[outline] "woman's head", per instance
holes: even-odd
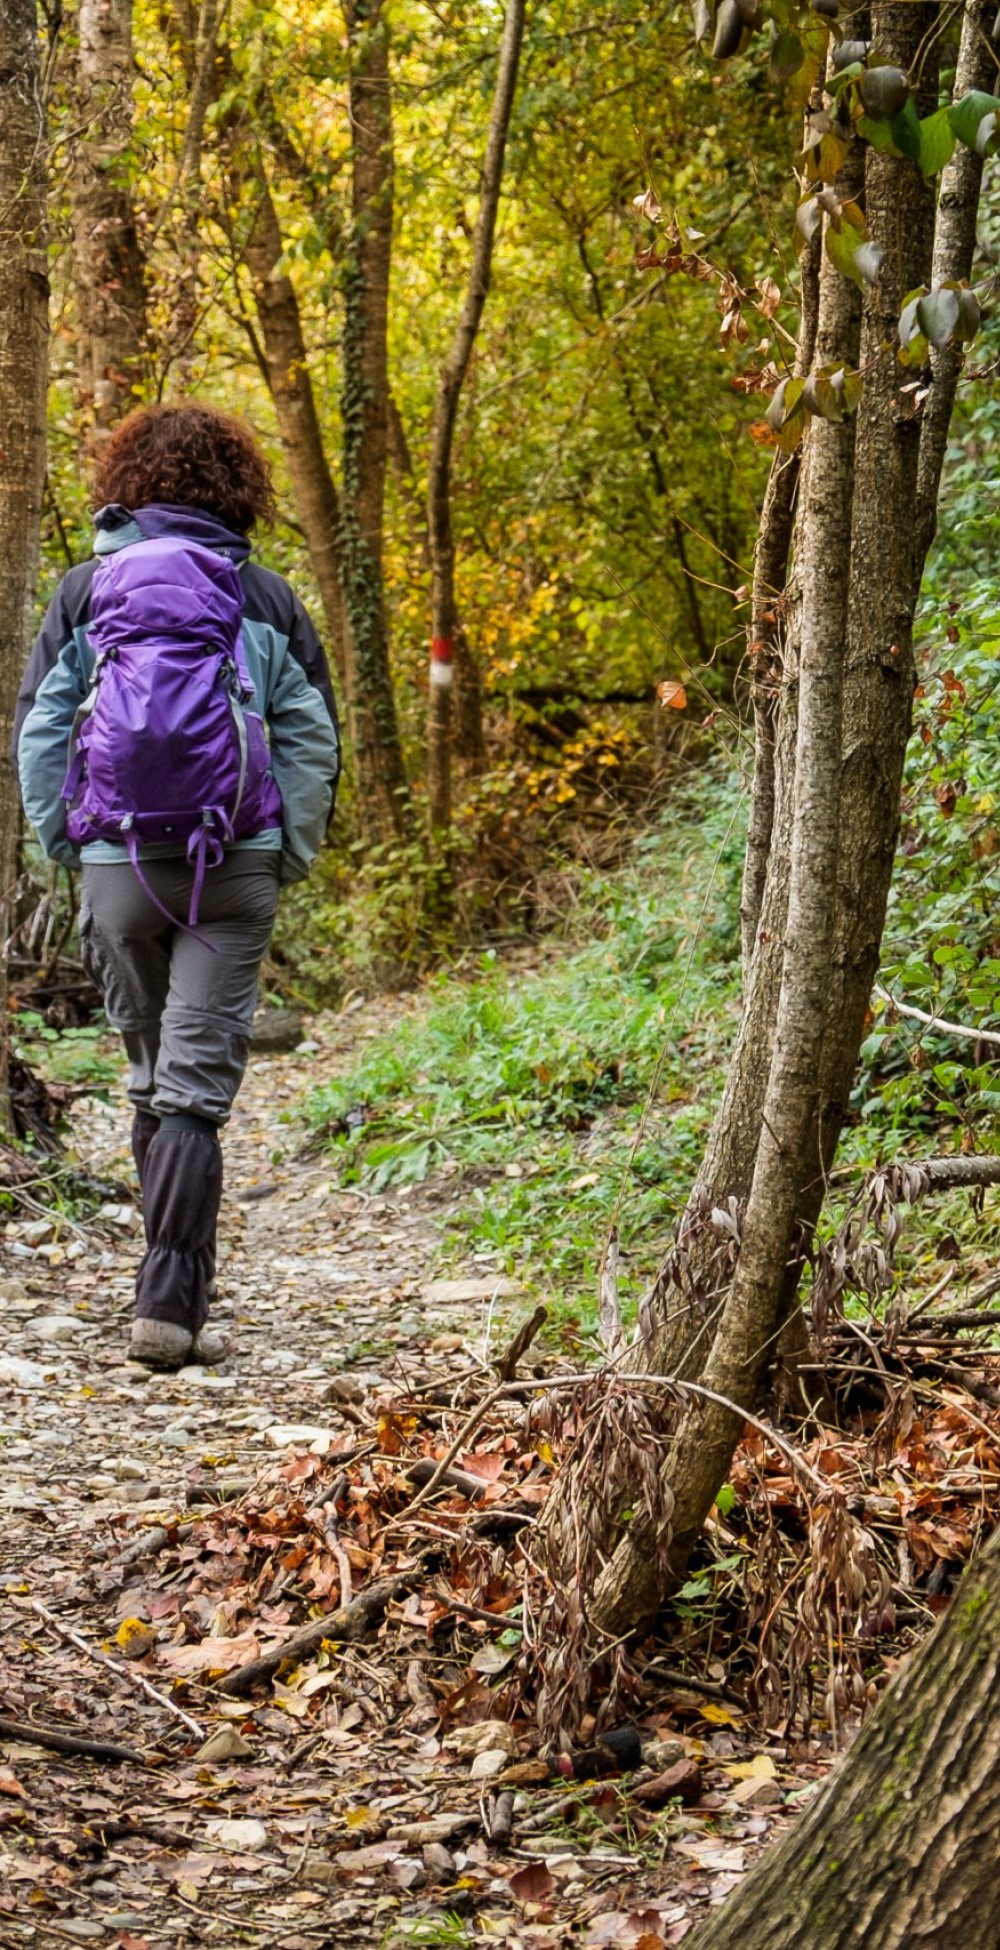
[[[115,502],[134,510],[153,503],[194,506],[211,513],[235,531],[246,534],[257,522],[273,515],[274,501],[269,464],[252,433],[243,423],[208,406],[189,402],[138,409],[125,419],[102,448],[97,461],[94,483],[97,507]]]

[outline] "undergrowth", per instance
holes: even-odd
[[[596,1272],[621,1192],[622,1292],[626,1303],[642,1289],[681,1206],[704,1138],[731,1036],[739,981],[738,892],[742,847],[740,808],[735,780],[708,769],[636,844],[631,865],[612,876],[593,875],[582,884],[563,950],[530,972],[485,954],[473,980],[441,976],[428,985],[418,1011],[370,1044],[348,1075],[309,1096],[306,1116],[338,1161],[341,1181],[375,1190],[416,1184],[435,1171],[456,1179],[459,1200],[447,1223],[450,1245],[553,1295],[582,1296],[583,1322],[589,1325]]]

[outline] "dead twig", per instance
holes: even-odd
[[[521,1326],[505,1350],[493,1362],[494,1371],[507,1382],[514,1380],[518,1364],[548,1318],[548,1308],[540,1304]]]
[[[259,1657],[235,1669],[219,1683],[218,1691],[228,1696],[242,1696],[263,1680],[270,1679],[280,1666],[288,1660],[296,1660],[315,1650],[326,1640],[344,1643],[364,1637],[381,1619],[389,1603],[411,1589],[423,1573],[424,1565],[420,1563],[407,1572],[371,1584],[346,1606],[310,1623]]]
[[[65,1624],[38,1600],[32,1599],[32,1609],[40,1616],[60,1635],[72,1643],[89,1659],[141,1691],[181,1724],[203,1744],[206,1737],[204,1730],[197,1721],[156,1688],[140,1674],[90,1646],[82,1636]]]
[[[45,1748],[57,1753],[119,1763],[128,1762],[142,1766],[149,1764],[138,1750],[113,1742],[89,1739],[7,1716],[0,1716],[0,1737]]]

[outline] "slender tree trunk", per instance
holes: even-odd
[[[17,868],[18,800],[10,747],[15,702],[29,642],[45,467],[47,346],[48,340],[45,217],[45,131],[41,95],[35,0],[5,0],[0,10],[0,439],[3,463],[0,467],[0,950],[7,940]],[[0,1130],[9,1130],[6,954],[0,951]]]
[[[133,120],[132,0],[81,0],[78,17],[79,43],[77,93],[82,132],[77,145],[71,188],[74,270],[80,328],[78,356],[81,393],[99,429],[110,429],[142,392],[146,368],[146,300],[144,259],[139,240],[131,190],[129,157]]]
[[[851,432],[813,421],[806,441],[795,545],[799,614],[788,636],[801,653],[795,760],[787,760],[796,674],[787,650],[775,749],[777,786],[765,889],[743,1025],[683,1238],[645,1312],[646,1361],[657,1372],[701,1375],[705,1386],[750,1408],[775,1331],[780,1328],[798,1272],[795,1226],[813,1223],[850,1088],[879,946],[898,825],[900,783],[912,700],[912,623],[916,586],[914,525],[919,429],[892,344],[902,295],[929,269],[932,197],[913,163],[870,149],[866,164],[866,217],[886,252],[878,282],[866,301],[861,356],[866,385],[859,415],[856,487],[845,458]],[[598,1580],[593,1616],[615,1635],[650,1614],[676,1580],[726,1469],[740,1429],[739,1415],[708,1405],[685,1413],[662,1474],[659,1508],[645,1502]],[[873,10],[872,36],[888,60],[906,70],[932,45],[937,6],[886,2]],[[817,364],[851,355],[844,285],[823,262]],[[723,1250],[713,1211],[728,1204],[735,1226]],[[833,730],[844,640],[847,666],[842,675],[843,734]],[[572,1481],[551,1500],[556,1534],[562,1500],[574,1493]],[[748,1172],[752,1172],[746,1213],[738,1223]],[[687,1283],[688,1307],[669,1306]],[[780,965],[777,1012],[771,1013]]]
[[[187,385],[199,320],[199,291],[202,250],[202,160],[208,111],[218,89],[218,56],[219,0],[200,0],[195,37],[185,48],[185,67],[190,79],[188,116],[175,187],[176,205],[173,211],[173,266],[169,365],[173,367],[175,380],[181,390]]]
[[[935,230],[932,284],[970,279],[972,272],[984,161],[975,149],[960,142],[941,175]],[[963,356],[962,347],[952,346],[931,353],[932,386],[923,410],[917,492],[916,574],[920,574],[934,537],[940,481]],[[996,14],[989,0],[966,0],[953,92],[956,102],[971,90],[995,92],[1000,81],[997,58],[990,34]]]
[[[345,602],[353,654],[354,686],[353,731],[361,823],[369,842],[376,843],[408,830],[410,811],[391,677],[383,579],[384,498],[387,449],[387,315],[393,216],[393,158],[387,10],[383,0],[344,0],[350,53],[349,93],[352,130],[352,224],[344,270],[343,403],[344,453],[340,536]]]
[[[853,418],[839,424],[816,418],[808,424],[796,541],[798,694],[787,899],[774,1039],[738,1256],[718,1326],[706,1336],[705,1386],[752,1407],[776,1327],[798,1210],[802,1158],[814,1119],[836,907],[840,804],[842,707],[848,599],[855,427]],[[684,1565],[726,1471],[742,1427],[741,1416],[707,1401],[684,1413],[663,1471],[670,1492],[661,1509],[646,1509],[634,1519],[598,1582],[592,1609],[602,1629],[618,1633],[655,1611]],[[849,358],[857,314],[842,277],[824,257],[820,283],[817,348]],[[663,1524],[669,1508],[669,1560],[664,1554]]]
[[[839,1767],[803,1816],[721,1909],[689,1938],[690,1950],[734,1950],[765,1944],[773,1950],[867,1950],[913,1950],[914,1946],[995,1950],[1000,1943],[1000,1910],[996,1893],[995,1839],[1000,1818],[1000,1540],[995,1539],[965,1574],[944,1618],[901,1670]]]
[[[858,417],[858,440],[851,551],[851,587],[845,703],[838,915],[832,954],[817,1119],[803,1163],[800,1221],[808,1232],[817,1219],[849,1101],[879,956],[898,838],[903,767],[911,728],[914,685],[913,618],[923,563],[915,520],[923,430],[895,350],[896,326],[904,296],[931,276],[935,195],[912,161],[870,148],[866,157],[865,198],[867,223],[886,248],[877,284],[865,303],[860,357],[866,385]],[[936,5],[911,1],[905,8],[888,4],[874,12],[878,47],[906,71],[938,17]],[[920,105],[924,112],[936,104],[936,65],[928,58],[925,84],[932,97]]]
[[[454,582],[455,552],[451,513],[451,457],[459,400],[487,297],[509,122],[516,86],[525,14],[525,0],[508,0],[481,181],[480,204],[473,241],[472,260],[463,310],[441,372],[432,426],[428,484],[428,534],[432,572],[432,620],[428,746],[428,799],[432,832],[446,835],[451,823],[451,697],[457,628]],[[468,690],[475,668],[466,645],[464,682]]]
[[[793,562],[780,609],[777,695],[760,701],[769,718],[769,735],[760,748],[766,782],[755,788],[759,805],[751,807],[751,836],[757,840],[754,880],[763,869],[751,959],[745,966],[743,1014],[719,1104],[675,1250],[666,1258],[642,1313],[645,1357],[654,1371],[696,1377],[704,1366],[731,1278],[734,1254],[729,1240],[717,1236],[707,1218],[714,1210],[742,1209],[750,1195],[773,1053],[782,970],[792,856],[799,697],[799,649],[804,610],[801,580],[806,554],[802,539],[808,481],[809,433],[797,488],[799,510]],[[815,290],[806,283],[796,364],[806,370],[841,361],[856,366],[860,348],[861,294],[818,253]],[[764,553],[755,577],[754,605],[765,602],[762,577],[778,566],[780,503],[766,532]],[[864,159],[860,143],[846,162],[837,190],[846,199],[855,197],[862,188]],[[770,823],[765,836],[762,801],[770,800]]]
[[[741,917],[744,987],[748,986],[767,875],[775,808],[775,737],[785,619],[785,584],[794,523],[795,498],[799,475],[799,450],[791,454],[775,454],[762,507],[754,565],[749,652],[751,666],[754,731],[754,765],[741,900]],[[801,376],[810,370],[815,344],[818,306],[820,233],[805,246],[801,266],[800,324],[793,373]]]
[[[354,686],[349,682],[339,537],[341,518],[339,499],[326,455],[313,391],[296,292],[288,275],[281,270],[282,238],[270,190],[262,164],[253,190],[258,201],[243,255],[253,283],[265,375],[274,406],[297,515],[303,530],[326,619],[331,651],[344,687],[353,742]]]

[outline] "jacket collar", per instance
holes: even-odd
[[[250,556],[251,546],[248,538],[230,529],[214,515],[197,507],[151,503],[133,512],[118,504],[110,504],[98,511],[95,517],[94,553],[99,556],[108,555],[140,541],[172,536],[210,548],[240,565]]]

